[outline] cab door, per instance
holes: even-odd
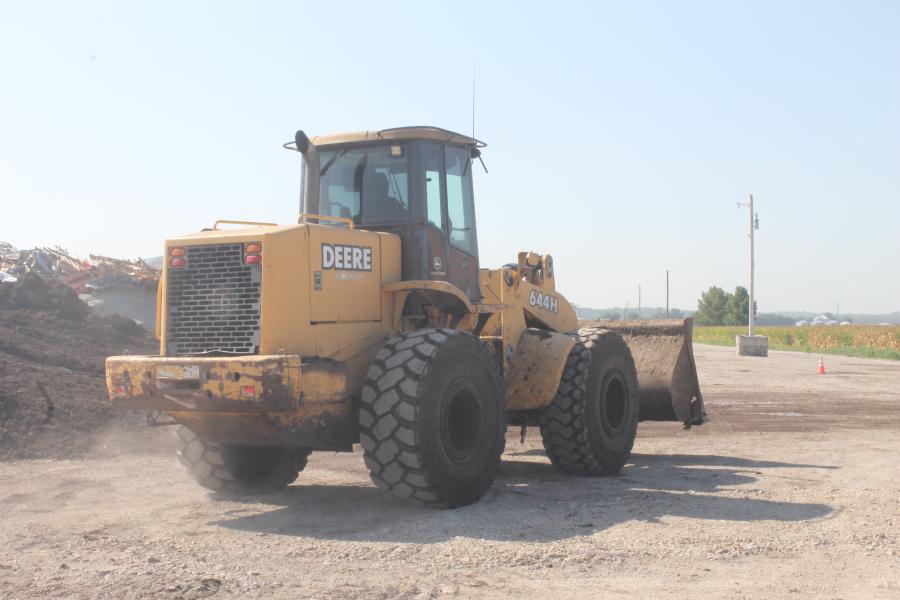
[[[444,170],[443,146],[437,143],[423,142],[423,162],[425,182],[426,225],[427,269],[429,279],[449,280],[447,267],[448,259],[447,237],[445,229]]]
[[[447,270],[448,280],[461,289],[472,302],[480,302],[479,268],[472,174],[472,163],[469,150],[461,147],[445,146],[444,150],[446,201],[446,211],[445,228],[449,240]]]
[[[460,288],[472,302],[480,302],[479,267],[475,223],[471,163],[468,149],[429,142],[422,142],[425,185],[426,217],[429,279],[444,280]]]

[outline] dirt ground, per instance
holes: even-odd
[[[815,375],[817,356],[775,352],[767,359],[734,357],[733,349],[697,346],[696,357],[712,422],[685,432],[676,424],[642,424],[632,461],[617,478],[580,478],[559,474],[543,456],[538,431],[530,431],[524,446],[511,430],[501,474],[486,497],[477,505],[455,510],[434,510],[392,501],[370,485],[360,454],[314,453],[299,482],[280,494],[237,501],[209,495],[193,483],[176,462],[172,430],[118,426],[97,439],[92,453],[70,460],[24,459],[0,463],[0,597],[7,598],[408,598],[898,598],[900,587],[900,363],[827,356],[828,375]]]
[[[66,285],[29,274],[15,284],[3,284],[0,288],[0,459],[73,457],[91,452],[96,431],[112,425],[121,426],[140,423],[143,416],[136,413],[125,414],[113,409],[107,399],[104,378],[104,361],[107,356],[125,353],[139,354],[156,352],[159,344],[147,331],[132,320],[116,315],[101,315],[92,310]]]

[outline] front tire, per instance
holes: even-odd
[[[367,373],[361,394],[360,419],[360,438],[367,467],[375,484],[396,498],[417,500],[445,507],[455,507],[474,503],[489,489],[497,470],[504,444],[505,424],[502,381],[494,357],[481,341],[466,332],[450,329],[424,329],[400,334],[389,339],[377,354]]]
[[[178,454],[180,462],[184,465],[193,479],[203,486],[214,491],[236,493],[260,493],[280,490],[296,480],[299,474],[305,467],[311,450],[302,448],[258,447],[218,444],[202,439],[186,427],[178,426],[177,432],[180,444]]]
[[[563,471],[576,474],[599,475],[610,475],[618,473],[627,461],[633,447],[639,419],[639,390],[634,362],[630,351],[621,336],[609,330],[586,328],[578,331],[578,340],[568,358],[558,391],[553,401],[543,412],[541,418],[541,432],[545,448],[552,463]]]

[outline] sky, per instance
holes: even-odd
[[[473,64],[475,72],[475,136],[489,143],[483,154],[489,173],[476,169],[477,224],[482,267],[512,262],[520,249],[553,254],[558,288],[572,303],[592,307],[636,305],[664,305],[666,269],[670,272],[672,307],[695,308],[700,292],[714,284],[729,290],[749,282],[748,210],[737,206],[753,193],[758,215],[756,296],[760,311],[797,310],[873,313],[900,310],[900,3],[896,2],[339,2],[0,2],[0,238],[21,248],[58,244],[74,252],[129,257],[160,255],[164,238],[199,230],[220,218],[294,222],[298,212],[300,156],[280,148],[299,129],[314,134],[426,124],[472,133]]]

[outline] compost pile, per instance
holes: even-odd
[[[32,274],[23,274],[16,283],[0,283],[0,459],[70,457],[82,455],[92,448],[96,432],[118,424],[135,425],[142,417],[115,409],[106,399],[104,376],[104,361],[107,356],[126,353],[153,354],[159,350],[155,339],[132,319],[116,315],[99,315],[81,300],[73,289],[64,283]]]

